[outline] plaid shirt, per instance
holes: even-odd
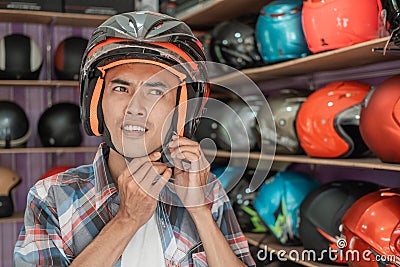
[[[19,267],[26,266],[68,266],[99,233],[104,226],[115,216],[119,208],[119,195],[110,175],[106,162],[110,150],[105,144],[101,144],[92,165],[85,165],[45,179],[38,182],[29,192],[27,199],[27,208],[25,212],[24,224],[16,244],[14,254],[14,264]],[[173,206],[159,202],[156,211],[156,217],[162,244],[166,266],[208,266],[206,257],[201,240],[196,230],[196,226],[185,208]],[[250,254],[247,241],[240,229],[228,199],[220,183],[216,182],[210,191],[216,201],[210,204],[213,218],[221,230],[232,250],[247,266],[256,266]],[[115,266],[120,266],[120,259]]]

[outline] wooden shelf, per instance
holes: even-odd
[[[384,37],[357,44],[347,47],[320,53],[301,58],[256,68],[247,69],[240,71],[243,73],[254,81],[263,81],[308,74],[324,71],[345,69],[364,65],[400,59],[400,55],[390,54],[383,55],[380,53],[371,52],[373,48],[380,48],[384,47],[389,37]],[[216,84],[221,83],[228,84],[240,82],[237,74],[233,73],[211,79],[211,82]]]
[[[182,20],[191,26],[212,26],[218,23],[229,19],[236,18],[242,15],[254,13],[258,14],[261,8],[273,0],[209,0],[203,1],[199,0],[200,3],[188,9],[177,14],[176,17],[181,20]]]
[[[260,245],[260,241],[264,238],[265,234],[251,233],[245,233],[248,243],[252,245],[257,246],[261,249],[265,249],[270,252],[275,254],[279,253],[279,257],[284,257],[289,260],[308,267],[328,267],[339,266],[337,265],[331,265],[313,261],[302,259],[301,258],[304,248],[300,246],[283,246],[276,240],[274,236],[270,235],[263,240]],[[289,253],[292,251],[296,251],[299,253]],[[306,253],[303,254],[307,257],[309,255]],[[293,257],[297,257],[299,254],[299,258],[294,259]]]
[[[0,223],[8,223],[23,222],[24,220],[24,211],[15,211],[12,216],[3,218],[0,218]]]
[[[278,162],[300,163],[309,164],[329,165],[333,166],[350,167],[362,168],[375,169],[387,170],[400,171],[400,164],[383,163],[377,158],[367,158],[345,159],[335,159],[317,158],[313,158],[303,155],[261,155],[257,152],[252,152],[248,154],[245,152],[237,152],[221,151],[216,152],[216,157],[223,158],[244,158],[266,160]],[[203,152],[207,155],[212,155],[215,154],[211,151],[206,150]]]
[[[90,15],[84,14],[66,13],[56,12],[36,11],[20,10],[0,9],[0,22],[8,22],[31,23],[43,24],[66,25],[80,27],[96,27],[109,18],[109,16],[101,15]]]
[[[77,153],[96,152],[98,148],[99,147],[37,147],[33,148],[17,148],[3,149],[5,148],[0,149],[0,154],[8,154],[29,153]]]
[[[0,80],[0,86],[30,86],[35,87],[33,86],[52,87],[75,87],[79,86],[79,82],[78,81],[66,80]]]

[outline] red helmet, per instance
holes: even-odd
[[[39,178],[39,180],[44,179],[51,176],[55,175],[59,173],[64,172],[74,167],[72,166],[58,166],[50,169]]]
[[[358,267],[387,266],[385,265],[393,266],[400,261],[400,188],[393,189],[387,188],[369,194],[362,197],[351,206],[342,218],[342,236],[345,238],[347,245],[344,249],[345,255],[351,255],[346,251],[358,251],[359,257],[358,261],[355,257],[347,257],[349,265],[353,267]],[[376,260],[383,260],[379,262]]]
[[[302,20],[304,33],[310,50],[314,53],[345,47],[358,43],[377,38],[378,36],[378,24],[379,0],[363,0],[362,3],[358,0],[306,0],[303,4]]]
[[[301,146],[308,155],[314,157],[330,158],[345,157],[358,157],[367,153],[368,149],[361,137],[359,131],[359,113],[362,101],[370,89],[369,85],[363,83],[346,81],[330,83],[323,88],[311,94],[299,109],[296,122],[296,128]]]
[[[379,84],[376,90],[371,91],[365,99],[360,115],[360,132],[362,137],[369,148],[383,161],[387,162],[400,163],[400,155],[398,149],[400,146],[400,75],[397,75]]]

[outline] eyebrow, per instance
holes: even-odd
[[[169,89],[168,88],[168,86],[164,83],[160,81],[156,81],[158,82],[147,82],[143,85],[149,87],[156,87],[161,88],[165,90]]]
[[[132,84],[130,82],[117,78],[112,80],[111,79],[110,83],[119,84],[125,85],[127,86],[131,86]]]

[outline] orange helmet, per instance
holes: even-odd
[[[303,4],[302,20],[304,32],[309,49],[314,53],[345,47],[358,43],[377,38],[379,21],[378,16],[379,11],[378,4],[378,0],[365,0],[361,1],[353,0],[306,0]]]
[[[355,202],[347,211],[342,219],[342,237],[345,238],[347,246],[344,249],[344,253],[350,266],[355,267],[363,267],[394,266],[399,265],[400,257],[400,188],[393,189],[387,188],[366,195]],[[348,251],[358,251],[359,258],[348,256],[357,254],[346,252]]]
[[[382,161],[396,163],[400,163],[400,156],[398,148],[400,147],[400,75],[397,75],[379,84],[376,90],[371,91],[365,99],[360,115],[360,132],[362,137],[367,145]]]
[[[299,109],[296,122],[296,128],[301,147],[303,148],[307,155],[314,157],[330,158],[345,157],[358,157],[364,155],[368,150],[359,133],[359,115],[362,101],[370,89],[369,85],[363,83],[346,81],[331,83],[311,94]]]

